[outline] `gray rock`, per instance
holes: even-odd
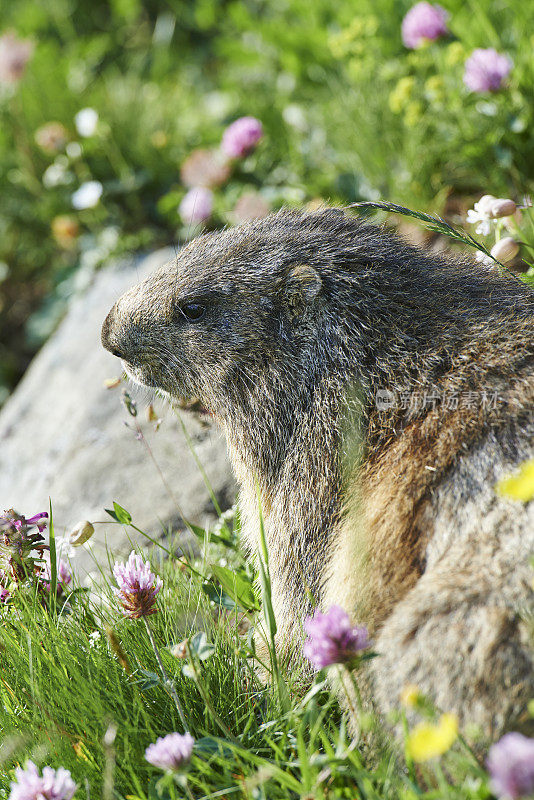
[[[99,273],[87,294],[73,301],[64,320],[33,361],[27,373],[0,413],[0,445],[3,458],[0,473],[0,510],[12,507],[26,517],[47,509],[49,496],[52,501],[56,534],[66,534],[80,520],[101,521],[90,543],[92,552],[102,566],[107,564],[106,548],[121,555],[132,549],[128,538],[145,545],[144,537],[109,521],[103,508],[111,508],[114,500],[129,511],[138,527],[156,537],[162,533],[162,525],[185,531],[183,517],[200,526],[215,519],[209,492],[175,411],[157,400],[154,408],[163,421],[158,431],[146,418],[145,409],[149,395],[137,399],[138,415],[134,420],[122,404],[122,387],[106,389],[103,381],[121,374],[120,362],[100,346],[100,327],[112,303],[128,288],[173,256],[167,249],[135,263],[127,262]],[[234,502],[235,486],[227,456],[224,438],[215,428],[204,426],[185,411],[180,417],[222,509]],[[93,555],[82,547],[73,561],[80,573],[95,570]],[[143,437],[139,437],[134,425],[139,424]],[[183,546],[191,534],[182,534]]]

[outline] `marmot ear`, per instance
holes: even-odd
[[[291,304],[296,305],[303,303],[311,303],[319,293],[322,287],[322,281],[318,272],[310,265],[303,264],[291,267],[287,276],[286,283],[286,291]]]

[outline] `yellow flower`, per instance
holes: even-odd
[[[463,46],[460,42],[456,41],[451,43],[446,49],[445,59],[447,66],[454,66],[457,64],[462,62],[465,58],[466,54],[465,50]]]
[[[441,90],[443,88],[444,84],[443,78],[439,75],[434,75],[429,77],[425,83],[425,89],[428,91],[433,92]]]
[[[366,17],[355,17],[348,27],[337,33],[330,35],[328,42],[330,50],[335,58],[340,59],[352,54],[362,52],[363,48],[363,44],[359,41],[363,37],[372,37],[378,31],[378,20],[375,16],[371,15]]]
[[[438,75],[434,75],[427,79],[424,85],[425,91],[432,101],[441,101],[444,97],[444,82],[442,77]]]
[[[365,69],[365,61],[357,58],[351,58],[347,66],[347,72],[350,78],[354,81],[356,81],[360,79],[366,70]]]
[[[377,17],[373,15],[370,15],[364,18],[365,34],[368,36],[373,36],[378,31],[379,23]]]
[[[414,78],[411,76],[407,76],[400,79],[395,87],[389,96],[389,105],[393,113],[400,113],[408,102],[411,96],[414,83]]]
[[[354,39],[360,35],[363,31],[363,26],[358,19],[355,19],[350,27],[330,36],[328,42],[331,51],[333,56],[338,59],[341,59],[351,52]]]
[[[415,127],[419,122],[423,115],[423,108],[422,104],[418,101],[411,101],[406,107],[404,119],[405,124],[409,127]]]
[[[524,463],[517,474],[503,479],[496,484],[496,492],[500,495],[525,502],[534,499],[534,459]]]
[[[422,762],[441,755],[450,749],[457,737],[458,731],[458,719],[454,714],[444,713],[436,725],[426,722],[419,723],[409,734],[407,740],[407,753],[415,762]]]
[[[408,708],[414,707],[417,703],[420,697],[420,691],[417,685],[413,684],[406,684],[400,693],[400,700],[403,705]]]
[[[152,133],[150,139],[153,146],[158,149],[165,147],[168,142],[168,137],[165,131],[158,129]]]

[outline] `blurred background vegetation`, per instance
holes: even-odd
[[[233,165],[219,187],[213,181],[214,205],[207,227],[236,222],[281,206],[382,198],[463,221],[467,209],[483,192],[520,200],[534,184],[534,138],[532,92],[534,81],[534,4],[510,0],[445,0],[449,33],[412,51],[403,45],[401,21],[413,3],[408,0],[104,0],[18,0],[0,9],[0,34],[28,43],[28,61],[17,80],[0,79],[0,403],[5,399],[63,313],[67,299],[87,286],[95,269],[109,257],[180,241],[194,231],[180,219],[179,206],[192,181],[181,167],[197,148],[218,148],[224,129],[240,116],[255,116],[263,124],[263,138],[256,150]],[[469,91],[462,81],[466,58],[479,46],[507,54],[514,66],[500,91],[481,93]],[[102,195],[73,207],[73,193],[89,181]],[[75,116],[88,107],[96,112],[98,121],[81,132]]]

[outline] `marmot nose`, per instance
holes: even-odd
[[[113,335],[114,325],[114,315],[115,307],[113,307],[106,317],[102,326],[101,339],[103,347],[113,354],[115,356],[122,359],[124,356],[117,345],[116,339]]]

